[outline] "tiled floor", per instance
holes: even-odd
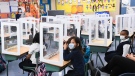
[[[17,61],[10,62],[9,65],[9,76],[27,76],[28,73],[26,71],[23,75],[23,71],[18,67],[19,62],[21,62],[21,60],[15,60]],[[53,75],[51,76],[63,76],[62,73],[62,72],[58,73],[53,73]],[[6,70],[0,74],[0,76],[8,76],[6,74]],[[100,53],[101,57],[105,64],[104,58],[103,60],[104,56],[104,53]],[[110,49],[109,50],[109,51],[114,50],[114,43],[113,43]],[[96,57],[95,56],[97,55],[93,55],[92,59],[95,61]],[[97,65],[97,66],[101,66],[101,62],[100,64],[99,59]],[[102,72],[102,76],[109,76],[107,74],[103,73]],[[66,68],[67,70],[70,68]]]

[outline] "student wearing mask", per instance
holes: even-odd
[[[99,38],[103,38],[104,37],[104,33],[105,29],[100,20],[98,23],[99,30],[98,28],[99,32]]]
[[[85,64],[83,56],[83,52],[80,39],[77,37],[72,37],[70,38],[69,38],[67,42],[64,42],[64,50],[63,59],[66,61],[72,60],[71,61],[72,66],[73,64],[74,70],[69,70],[67,74],[63,76],[84,76],[84,68]]]
[[[18,8],[18,11],[16,15],[16,22],[17,20],[18,19],[26,16],[25,15],[25,14],[23,10],[21,9],[23,8]]]
[[[109,76],[119,76],[120,74],[127,73],[135,73],[135,55],[131,54],[127,54],[126,57],[123,57],[118,55],[113,57],[108,64],[104,67],[100,69],[101,71],[107,73],[111,75]],[[133,76],[135,75],[131,75],[129,76]]]
[[[31,70],[28,70],[23,68],[25,65],[26,67],[36,67],[37,62],[36,62],[35,53],[40,51],[40,36],[39,33],[36,33],[36,35],[34,36],[34,38],[33,38],[33,43],[31,45],[27,56],[26,56],[25,60],[19,63],[19,67],[24,70],[24,71],[31,72]],[[46,47],[44,46],[44,56],[46,54]],[[43,40],[43,41],[45,41]],[[44,39],[44,38],[43,38]]]
[[[74,24],[71,24],[69,29],[67,30],[68,36],[76,36],[77,35],[77,31]]]
[[[129,50],[130,49],[126,49],[130,47],[130,42],[128,37],[129,33],[127,30],[122,30],[120,34],[121,43],[120,41],[120,43],[117,47],[116,51],[112,51],[108,52],[105,53],[105,61],[108,62],[116,55],[123,56],[124,57],[128,54]]]

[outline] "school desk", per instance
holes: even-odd
[[[63,65],[61,66],[53,64],[51,64],[48,62],[46,62],[45,66],[46,64],[46,70],[50,72],[59,72],[63,70],[64,70],[64,75],[65,73],[65,68],[70,65],[70,61],[63,61]],[[59,54],[56,55],[49,59],[50,60],[59,60]]]
[[[21,46],[20,49],[20,55],[14,55],[4,54],[5,58],[5,59],[7,62],[7,76],[8,76],[8,66],[9,62],[20,59],[26,56],[29,50],[29,47]],[[17,48],[15,48],[13,49],[7,51],[13,52],[17,52]],[[18,65],[17,64],[17,66],[18,66]]]
[[[25,40],[28,40],[29,38],[29,36],[23,36],[24,41]]]
[[[92,58],[93,53],[96,53],[97,57],[96,55],[96,65],[97,63],[97,59],[99,56],[100,61],[104,67],[104,64],[99,54],[99,52],[102,53],[107,51],[112,43],[112,41],[107,41],[107,45],[106,46],[93,44],[88,44],[90,47],[91,53],[92,51],[91,56],[91,60]],[[93,40],[94,43],[99,43],[100,44],[104,42],[100,40],[99,40]]]

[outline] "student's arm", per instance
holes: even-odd
[[[129,55],[125,56],[129,59],[133,60],[134,62],[135,60],[135,55],[131,54],[127,54]]]
[[[125,44],[123,47],[123,55],[121,56],[126,57],[127,53],[128,54],[130,46],[129,44]]]
[[[26,55],[26,59],[30,59],[31,57],[31,56],[35,50],[34,46],[31,45],[27,56]]]
[[[71,54],[68,50],[64,50],[64,52],[63,57],[65,61],[67,61],[71,60],[71,59],[73,56],[73,51],[71,51]]]
[[[68,44],[66,42],[63,47],[64,48],[63,59],[66,61],[72,60],[71,59],[73,55],[73,51],[70,53],[68,49]]]

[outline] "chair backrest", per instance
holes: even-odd
[[[125,73],[120,75],[118,76],[135,76],[135,73]]]
[[[40,53],[38,52],[35,53],[35,58],[39,58],[40,57]]]

